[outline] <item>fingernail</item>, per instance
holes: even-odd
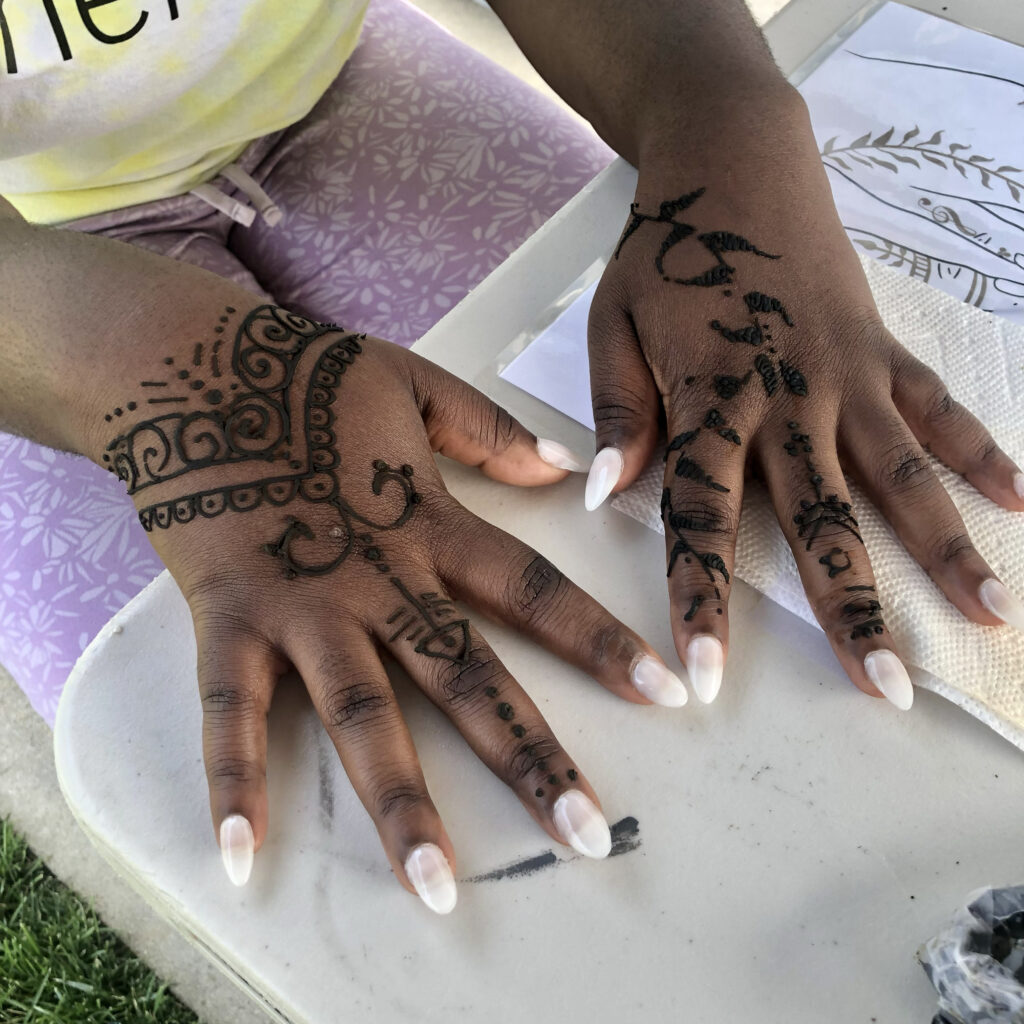
[[[240,887],[245,885],[250,877],[254,858],[254,837],[251,823],[241,814],[232,814],[223,820],[220,827],[219,838],[223,864],[230,881],[235,885]]]
[[[1014,475],[1013,484],[1014,490],[1018,497],[1024,498],[1024,472],[1019,472]]]
[[[537,452],[541,459],[547,463],[557,468],[574,472],[585,472],[588,468],[586,464],[576,457],[572,451],[557,441],[543,438],[538,438],[536,446]]]
[[[601,859],[607,857],[611,849],[611,836],[609,827],[602,813],[584,793],[578,790],[569,790],[560,796],[553,807],[553,819],[559,835],[577,852],[590,858]]]
[[[590,468],[585,491],[585,508],[589,511],[595,510],[606,500],[621,476],[624,469],[624,459],[621,451],[614,447],[605,447],[597,454]]]
[[[631,674],[632,682],[637,691],[655,704],[666,707],[681,707],[687,703],[687,692],[681,680],[656,658],[645,654],[636,662]]]
[[[686,665],[691,684],[698,698],[702,703],[709,704],[714,701],[719,692],[722,680],[724,664],[724,652],[721,642],[715,637],[708,635],[703,635],[692,638],[686,652]]]
[[[414,848],[406,859],[404,868],[418,895],[428,908],[439,914],[449,914],[454,908],[457,901],[457,888],[451,869],[445,856],[439,847],[431,843],[423,843]]]
[[[882,649],[871,652],[864,659],[865,670],[870,680],[883,695],[900,710],[910,710],[914,697],[912,682],[903,664],[894,652]]]
[[[979,588],[979,598],[982,604],[994,615],[1020,631],[1024,632],[1024,603],[1009,591],[999,580],[994,578],[984,581]]]

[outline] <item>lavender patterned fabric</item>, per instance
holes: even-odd
[[[459,42],[402,0],[373,0],[359,47],[332,86],[305,119],[290,128],[253,142],[237,162],[262,185],[284,212],[284,221],[272,229],[260,220],[244,229],[190,194],[78,220],[65,228],[107,235],[205,268],[308,316],[337,321],[409,346],[612,158],[594,135],[514,77]],[[0,660],[51,725],[64,680],[81,651],[106,620],[161,570],[119,482],[87,461],[0,434]],[[211,183],[234,196],[234,187],[218,177]]]

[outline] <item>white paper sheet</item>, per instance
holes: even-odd
[[[811,111],[814,129],[844,226],[858,251],[979,307],[1024,324],[1024,48],[897,3],[887,3],[842,43],[799,86]],[[500,374],[507,380],[592,429],[586,334],[589,307],[595,288],[588,288]]]
[[[573,302],[501,373],[501,377],[592,430],[595,426],[591,401],[587,344],[587,323],[590,305],[597,287],[596,281]]]

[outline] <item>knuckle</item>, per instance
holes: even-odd
[[[210,788],[216,790],[247,785],[262,781],[263,772],[261,767],[249,759],[229,754],[209,756],[206,761],[206,774]]]
[[[929,572],[949,565],[973,556],[976,550],[970,538],[964,530],[962,524],[959,525],[937,535],[929,546],[930,554]]]
[[[537,622],[554,614],[569,594],[570,585],[562,573],[545,557],[535,554],[519,577],[511,576],[507,579],[503,596],[504,607],[515,619],[529,623]]]
[[[506,776],[516,784],[520,784],[537,775],[547,776],[550,771],[549,761],[561,754],[561,747],[553,737],[546,735],[538,737],[527,738],[513,746],[508,753],[506,763]]]
[[[329,726],[338,729],[353,725],[361,726],[384,717],[387,713],[391,703],[389,695],[378,685],[368,682],[356,682],[332,688],[324,700],[324,714]]]
[[[929,384],[928,392],[924,404],[924,421],[927,426],[943,429],[949,429],[955,426],[963,417],[965,410],[959,403],[955,401],[944,384],[939,378],[935,377]]]
[[[235,681],[228,681],[220,679],[200,681],[200,697],[204,715],[216,717],[237,717],[255,715],[265,712],[264,702],[261,695],[255,687]]]
[[[642,419],[646,405],[646,397],[636,393],[622,383],[604,388],[597,388],[592,395],[592,401],[595,423],[599,431],[631,430]]]
[[[417,781],[408,779],[387,779],[373,791],[371,802],[375,817],[383,819],[405,818],[429,801],[422,787]]]
[[[678,502],[673,500],[671,506],[665,505],[668,524],[674,531],[694,531],[711,534],[734,534],[738,525],[738,513],[728,502],[709,496],[701,500]]]
[[[621,624],[611,621],[603,624],[593,631],[585,641],[584,653],[590,664],[598,668],[620,661],[624,653],[632,655],[636,646],[630,633]]]
[[[879,462],[876,482],[880,489],[889,489],[893,487],[909,487],[927,483],[931,478],[931,468],[927,458],[919,446],[909,441],[900,441],[889,448]]]
[[[885,625],[881,608],[874,587],[857,592],[849,592],[844,589],[829,594],[819,605],[819,612],[828,632],[839,640],[864,638],[885,632]]]
[[[508,673],[495,654],[489,648],[477,646],[469,652],[468,664],[454,667],[442,682],[441,687],[444,701],[453,705],[461,703],[473,698],[488,686],[500,684],[507,678]]]
[[[980,468],[990,462],[996,457],[1000,450],[996,442],[986,432],[981,439],[976,443],[972,459],[972,468]]]

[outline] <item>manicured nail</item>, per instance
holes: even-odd
[[[883,695],[898,708],[905,711],[910,709],[914,700],[913,686],[905,667],[896,654],[891,651],[882,649],[871,652],[864,659],[865,670],[870,680]]]
[[[1024,472],[1017,472],[1013,479],[1013,484],[1014,490],[1018,497],[1024,498]]]
[[[574,472],[585,472],[588,468],[586,464],[575,456],[571,450],[557,441],[538,437],[536,447],[538,454],[543,461],[557,468]]]
[[[687,703],[687,692],[681,680],[656,658],[645,654],[636,662],[631,674],[632,683],[639,693],[654,703],[666,707],[681,707]]]
[[[686,653],[686,665],[688,674],[695,693],[702,703],[709,704],[714,701],[719,692],[722,680],[724,664],[724,652],[721,642],[715,637],[708,635],[701,635],[693,638],[688,645]]]
[[[433,843],[423,843],[413,849],[407,858],[404,867],[407,875],[419,896],[429,909],[439,914],[449,914],[454,908],[457,901],[457,888],[451,869],[441,849]]]
[[[979,598],[981,602],[991,613],[999,618],[1004,622],[1024,632],[1024,603],[1009,591],[999,580],[993,578],[985,581],[979,587]]]
[[[607,857],[611,849],[611,836],[609,827],[602,813],[586,795],[578,790],[569,790],[560,796],[553,807],[553,819],[559,835],[577,852],[588,857],[599,859]]]
[[[624,459],[621,451],[614,447],[605,447],[597,454],[590,468],[585,491],[585,507],[589,512],[597,509],[607,498],[620,478],[624,469]]]
[[[250,877],[254,858],[254,836],[250,822],[241,814],[231,814],[221,822],[219,837],[222,859],[226,872],[231,882],[237,886],[244,886]]]

